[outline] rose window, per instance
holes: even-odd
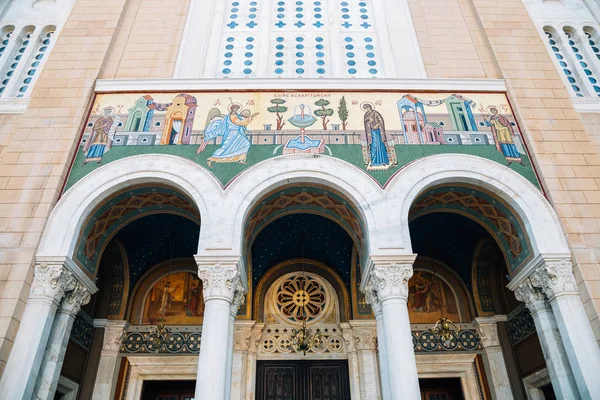
[[[285,315],[287,319],[300,323],[304,321],[309,322],[317,318],[324,310],[326,301],[325,290],[319,282],[308,276],[302,276],[294,275],[285,280],[279,287],[276,294],[276,305],[280,312]]]

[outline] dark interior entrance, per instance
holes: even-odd
[[[194,397],[195,387],[196,381],[190,380],[184,380],[180,381],[143,381],[141,400],[192,400]]]
[[[350,399],[349,380],[347,360],[310,360],[290,360],[286,361],[257,361],[256,400],[345,400]]]
[[[419,379],[419,383],[420,387],[422,400],[463,400],[464,398],[459,378],[444,378],[440,379]]]

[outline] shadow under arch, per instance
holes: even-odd
[[[496,239],[506,239],[506,243],[499,243],[505,253],[516,249],[519,241],[522,247],[529,250],[509,261],[512,276],[517,274],[529,260],[541,253],[546,253],[570,255],[565,236],[557,216],[555,212],[541,191],[524,177],[507,167],[483,158],[464,154],[444,154],[422,158],[412,163],[393,177],[386,191],[387,198],[393,199],[394,206],[389,207],[389,212],[399,216],[399,223],[402,231],[400,240],[410,249],[410,235],[407,222],[415,218],[415,205],[430,195],[445,191],[449,193],[459,190],[466,195],[484,199],[488,207],[500,210],[492,219],[503,219],[502,214],[513,223],[513,227],[520,227],[518,234],[508,238],[502,232],[513,228],[500,229],[499,224],[491,224],[498,227]],[[445,201],[443,197],[432,208],[418,207],[419,214],[434,212],[435,207],[468,216],[481,224],[482,220],[468,212],[478,202],[455,204],[456,207],[444,207],[452,201]],[[490,224],[485,224],[488,231],[493,230]]]

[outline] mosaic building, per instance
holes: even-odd
[[[600,4],[593,0],[195,0],[0,0],[0,398],[14,400],[317,400],[600,399]]]

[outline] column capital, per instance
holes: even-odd
[[[377,347],[377,330],[375,324],[370,326],[353,326],[352,331],[354,339],[354,343],[356,350],[370,350],[374,351]]]
[[[67,292],[60,306],[59,313],[68,314],[74,318],[79,311],[83,305],[89,303],[91,296],[90,292],[80,283],[76,283],[75,288],[71,291]]]
[[[256,323],[253,327],[251,332],[251,336],[249,340],[249,346],[248,351],[255,354],[258,352],[258,348],[260,344],[261,339],[266,326],[264,323]]]
[[[238,282],[232,299],[230,310],[231,316],[235,318],[237,314],[239,307],[245,303],[246,297],[246,293],[243,286],[242,287],[241,282]]]
[[[528,278],[521,283],[514,289],[514,293],[517,300],[524,303],[531,313],[537,312],[545,309],[549,306],[546,301],[545,295],[540,288],[534,286],[534,285],[530,278]]]
[[[391,264],[373,265],[364,288],[367,300],[373,304],[379,303],[389,299],[396,298],[407,300],[408,296],[408,282],[413,274],[413,269],[412,264],[403,264],[389,263]]]
[[[576,281],[574,276],[572,263],[570,259],[547,259],[535,269],[530,278],[531,284],[541,290],[548,298],[551,301],[560,296],[579,296]]]
[[[254,321],[244,321],[236,324],[235,325],[233,334],[234,338],[234,351],[249,351],[251,345],[251,341],[253,334]]]
[[[121,339],[129,324],[125,321],[114,321],[108,320],[104,326],[104,334],[102,352],[110,352],[119,353],[121,346]]]
[[[71,291],[75,288],[76,281],[72,274],[62,265],[50,265],[45,263],[41,263],[35,266],[34,277],[30,292],[29,300],[42,300],[59,302],[66,292]]]
[[[479,332],[482,345],[485,348],[491,347],[500,346],[500,342],[499,337],[497,326],[497,319],[493,317],[479,317],[475,319],[475,323]]]
[[[231,303],[234,299],[236,292],[244,291],[237,266],[218,263],[210,266],[200,265],[198,275],[203,283],[203,293],[205,302],[212,299],[222,299]]]

